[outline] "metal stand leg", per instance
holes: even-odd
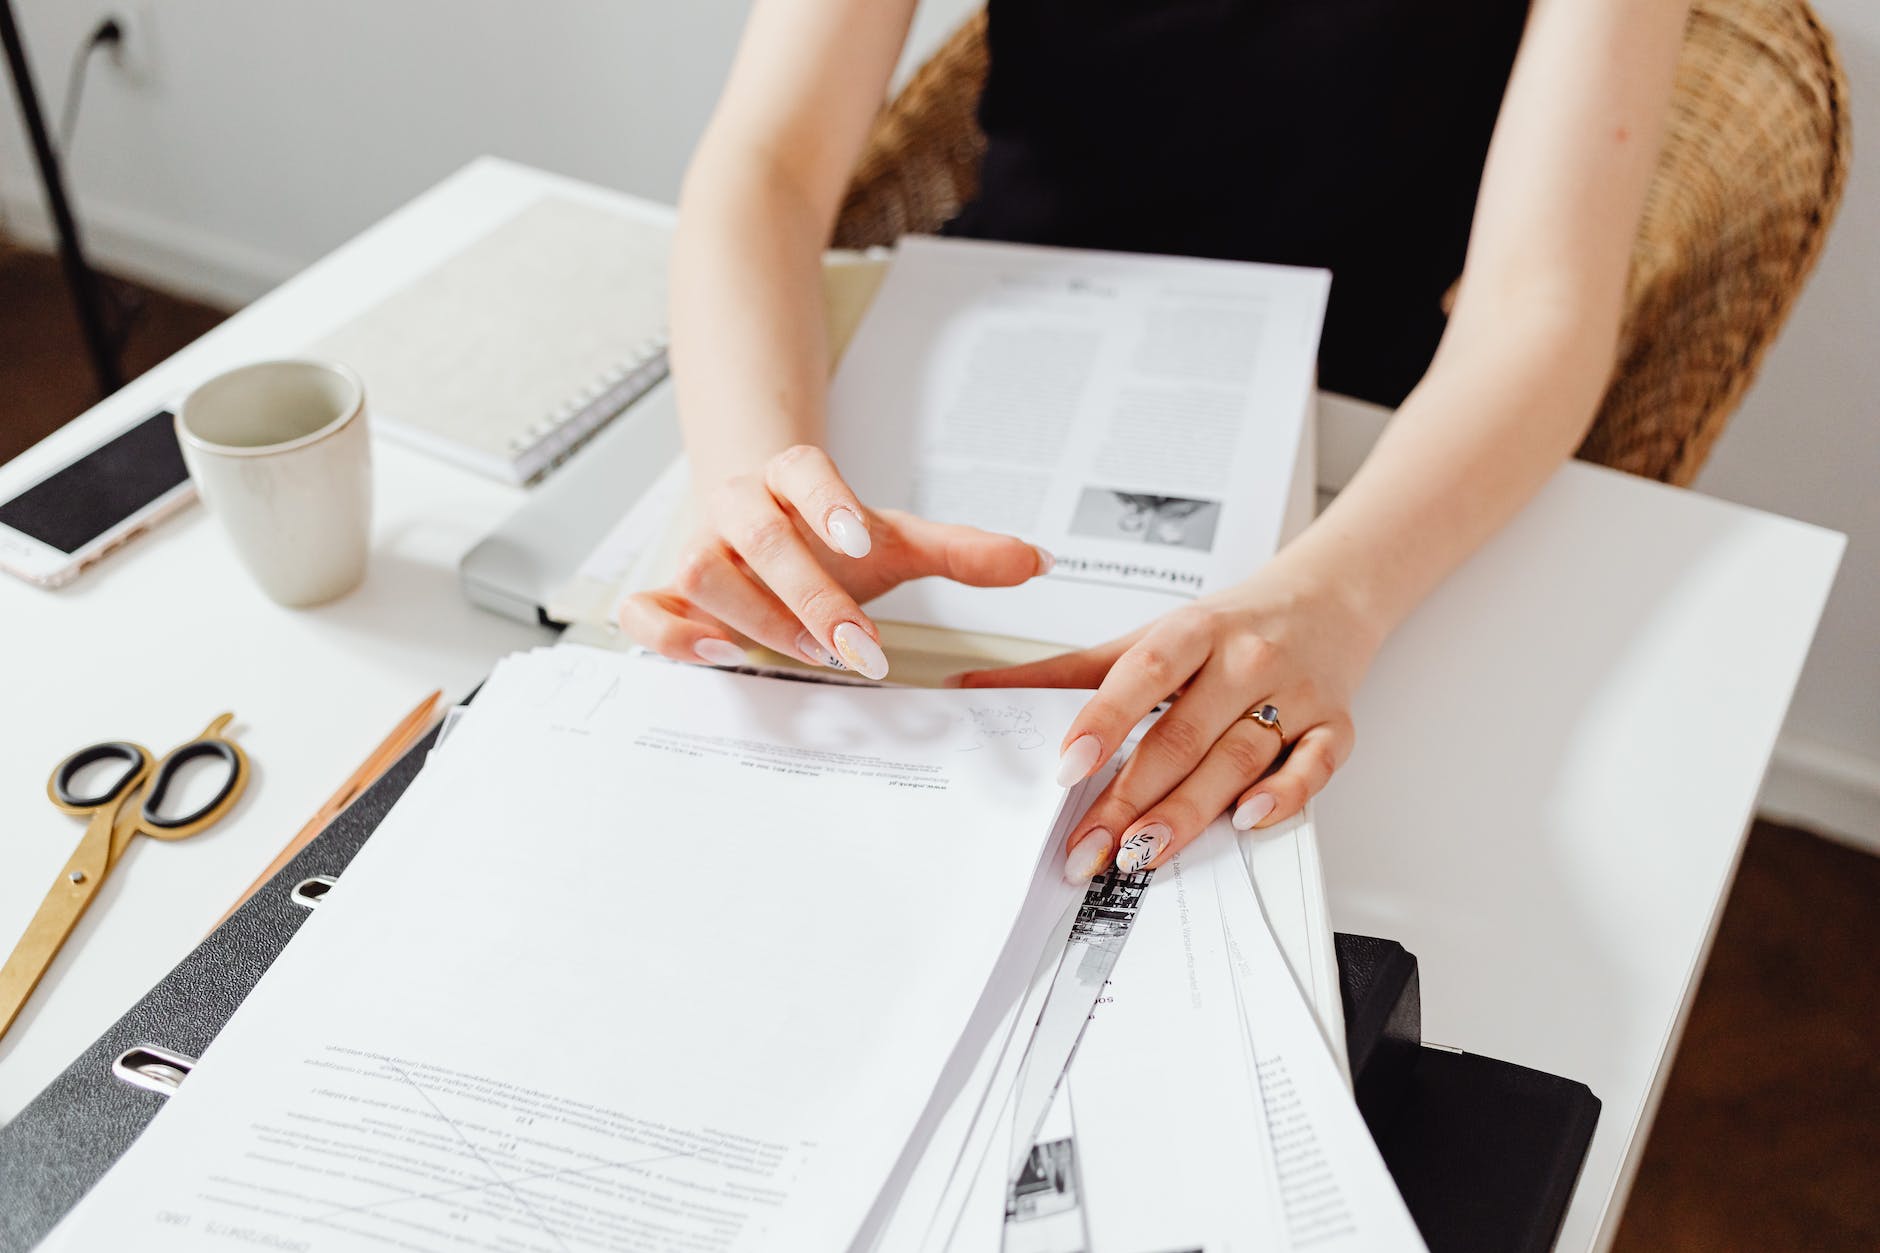
[[[116,392],[122,381],[108,331],[96,278],[86,262],[76,222],[72,215],[57,154],[48,133],[10,0],[0,0],[0,35],[57,236],[64,277],[74,303],[101,396]]]

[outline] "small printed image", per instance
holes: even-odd
[[[1078,1205],[1075,1156],[1072,1139],[1065,1138],[1046,1143],[1034,1144],[1018,1176],[1009,1187],[1006,1219],[1008,1223],[1033,1221],[1071,1211]]]
[[[1153,876],[1154,871],[1140,871],[1126,874],[1112,867],[1091,879],[1071,930],[1072,938],[1094,941],[1126,937],[1139,907],[1142,896]]]
[[[1221,507],[1217,501],[1171,496],[1150,495],[1089,486],[1081,492],[1068,529],[1074,534],[1094,538],[1181,547],[1204,552],[1211,551]]]

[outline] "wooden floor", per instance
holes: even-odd
[[[0,462],[4,462],[95,403],[98,398],[76,319],[58,267],[49,256],[10,248],[0,240]],[[145,288],[113,283],[114,308],[134,302],[120,359],[126,378],[135,376],[218,324],[225,315],[220,311],[153,292]]]
[[[1615,1246],[1625,1253],[1672,1251],[1880,1250],[1880,861],[1799,831],[1760,822],[1753,831]],[[70,309],[51,260],[0,248],[0,461],[88,407],[94,399]],[[218,311],[146,291],[124,355],[132,373],[164,357],[220,321]]]

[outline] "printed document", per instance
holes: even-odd
[[[1067,795],[1053,783],[1058,734],[1085,697],[1077,691],[864,691],[722,673],[565,646],[508,660],[146,1133],[61,1230],[70,1249],[352,1251],[843,1250],[895,1202],[895,1186],[1013,1013],[992,991],[1020,999],[1037,980],[1041,949],[1081,894],[1058,876],[1058,820]]]
[[[1262,913],[1233,833],[1223,818],[1155,874],[1137,912],[1106,1003],[1089,1026],[1066,1083],[1069,1107],[1061,1125],[1075,1125],[1074,1137],[1033,1148],[1033,1176],[1041,1157],[1074,1186],[1087,1242],[1067,1248],[1047,1248],[1044,1226],[1006,1240],[1013,1253],[1137,1253],[1144,1249],[1309,1249],[1320,1251],[1422,1250],[1424,1246]],[[1072,1207],[1035,1196],[1007,1213],[1056,1213]]]
[[[837,371],[829,402],[829,450],[865,503],[1022,536],[1056,555],[1054,572],[1021,588],[988,591],[930,578],[894,590],[870,608],[878,619],[1083,646],[1107,639],[1251,573],[1277,549],[1312,393],[1314,362],[1330,276],[1323,271],[1245,263],[906,237]]]

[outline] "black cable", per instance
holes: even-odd
[[[107,17],[99,22],[77,49],[67,81],[60,122],[58,145],[62,158],[69,161],[75,139],[77,122],[89,65],[93,55],[99,48],[121,45],[125,33],[117,18]],[[105,307],[102,332],[113,355],[121,354],[136,323],[144,311],[146,301],[141,292],[133,285],[102,272],[94,271],[94,283]]]
[[[76,51],[66,86],[59,131],[59,146],[62,156],[69,160],[75,136],[79,109],[92,53],[101,47],[119,44],[123,36],[123,29],[117,19],[108,17],[100,22]]]

